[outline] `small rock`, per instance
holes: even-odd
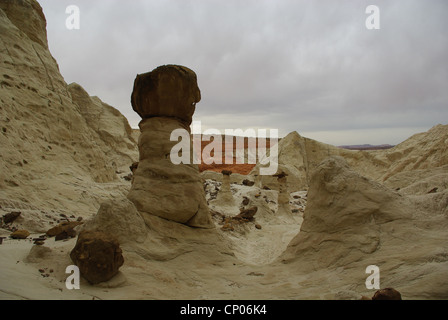
[[[438,187],[435,187],[429,191],[428,190],[428,194],[432,193],[436,193],[438,191]]]
[[[122,177],[125,181],[132,181],[133,174],[131,173],[127,175]]]
[[[6,224],[10,223],[16,220],[21,214],[21,212],[10,212],[12,213],[5,214],[3,217],[3,222]]]
[[[123,265],[124,261],[121,249],[118,242],[114,237],[99,231],[83,231],[79,234],[75,248],[71,251],[70,256],[74,263],[78,266],[83,277],[93,284],[95,284],[112,279],[118,272],[119,268]]]
[[[223,170],[220,172],[224,175],[226,175],[230,176],[232,173],[232,171],[230,170]]]
[[[232,224],[230,223],[225,223],[221,229],[221,230],[226,231],[234,231],[234,228]]]
[[[396,290],[392,288],[383,288],[385,289],[381,289],[375,292],[374,297],[373,295],[372,300],[402,300],[401,294]]]
[[[132,173],[134,173],[134,172],[138,167],[139,162],[135,162],[129,167]]]
[[[16,239],[25,239],[31,234],[26,230],[15,230],[10,236],[11,238]]]
[[[258,229],[262,229],[261,225],[259,224],[255,224],[255,228]]]
[[[69,222],[63,222],[60,224],[50,229],[45,234],[49,237],[54,237],[60,234],[62,234],[62,236],[72,234],[72,230],[71,232],[70,230],[83,223],[79,221],[73,221]]]
[[[249,198],[248,198],[244,196],[243,198],[242,205],[246,206],[247,205],[248,205],[250,201]]]
[[[69,228],[67,229],[62,231],[55,236],[55,241],[58,241],[67,239],[76,237],[76,231],[71,228]]]
[[[60,215],[59,213],[59,216],[66,219],[67,221],[68,219],[68,218],[65,214],[61,213]]]
[[[253,186],[255,182],[253,181],[247,180],[249,179],[244,179],[242,182],[243,185],[248,186]]]
[[[258,209],[257,207],[250,207],[252,208],[241,210],[240,212],[236,217],[235,215],[234,219],[242,219],[250,221],[251,221],[255,218],[253,218],[256,213]]]

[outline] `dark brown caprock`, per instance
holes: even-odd
[[[169,117],[176,118],[190,126],[196,105],[201,99],[201,94],[197,82],[197,76],[192,70],[184,66],[172,65],[165,65],[157,68],[150,72],[137,75],[135,80],[131,99],[131,103],[134,111],[138,113],[143,119],[154,117]]]

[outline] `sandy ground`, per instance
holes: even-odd
[[[39,236],[43,232],[34,232],[26,240],[15,240],[8,237],[10,232],[0,228],[0,236],[5,237],[0,247],[0,299],[57,299],[108,300],[112,299],[191,300],[215,299],[220,300],[247,300],[360,299],[362,295],[371,297],[375,291],[366,289],[365,282],[368,275],[365,271],[368,264],[379,264],[381,268],[381,287],[397,287],[405,299],[445,299],[447,295],[446,281],[443,276],[448,268],[448,261],[443,249],[437,247],[445,233],[436,231],[444,228],[435,222],[426,228],[432,242],[426,245],[435,252],[428,252],[428,261],[417,258],[404,263],[401,256],[424,250],[417,242],[399,252],[390,252],[388,260],[362,259],[343,267],[305,271],[317,261],[307,261],[305,256],[301,261],[285,264],[278,259],[292,239],[299,233],[303,218],[303,211],[306,205],[306,191],[291,193],[290,203],[293,213],[292,217],[279,214],[277,208],[278,191],[232,184],[231,188],[234,199],[233,206],[216,200],[216,192],[220,187],[220,182],[208,181],[206,188],[210,208],[227,216],[237,215],[244,196],[249,199],[248,207],[255,205],[259,208],[254,221],[236,226],[234,231],[222,231],[222,220],[220,216],[213,217],[217,229],[202,232],[199,237],[192,236],[191,228],[183,226],[170,230],[163,223],[158,227],[165,236],[162,242],[146,241],[141,247],[123,246],[125,262],[118,275],[111,280],[97,285],[91,285],[81,277],[79,290],[69,290],[66,286],[66,280],[72,273],[66,273],[67,266],[73,265],[68,253],[75,247],[76,238],[58,242],[51,238],[47,239],[42,247],[34,245],[31,239]],[[147,255],[145,249],[151,246],[153,253]],[[23,225],[29,225],[25,220],[19,221]],[[34,212],[23,210],[25,215]],[[50,220],[58,218],[56,214]],[[255,228],[258,223],[261,229]]]
[[[8,230],[1,230],[0,236],[5,237],[0,247],[0,299],[258,299],[267,299],[274,298],[264,289],[260,291],[254,288],[254,283],[259,283],[261,287],[274,285],[283,288],[279,282],[280,270],[272,271],[270,264],[283,252],[290,241],[299,231],[306,200],[306,192],[298,192],[291,194],[291,208],[296,210],[292,219],[276,216],[277,207],[276,200],[278,191],[272,190],[263,190],[253,187],[232,184],[231,188],[235,201],[233,206],[210,201],[210,208],[228,216],[235,216],[245,195],[251,199],[251,204],[258,205],[261,209],[257,212],[255,221],[238,225],[234,231],[223,231],[220,219],[214,219],[216,231],[228,244],[234,255],[222,255],[209,261],[198,252],[189,252],[169,261],[148,260],[131,251],[124,251],[125,262],[118,275],[108,282],[93,286],[81,277],[80,290],[69,290],[66,286],[66,279],[72,274],[65,272],[66,267],[72,264],[69,254],[75,245],[76,239],[57,241],[52,238],[47,239],[42,247],[34,245],[32,239],[44,233],[34,233],[24,240],[10,239]],[[41,254],[29,253],[37,248]],[[220,187],[220,183],[209,180],[209,182]],[[21,224],[29,225],[22,219]],[[256,229],[257,223],[262,229]],[[284,287],[292,286],[289,282]],[[40,227],[45,229],[45,224]]]

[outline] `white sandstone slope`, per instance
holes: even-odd
[[[352,170],[342,157],[330,157],[321,163],[315,170],[311,178],[307,204],[300,233],[292,240],[279,260],[286,264],[285,268],[293,267],[301,272],[310,274],[325,271],[331,277],[335,277],[337,281],[327,283],[322,287],[336,293],[352,282],[351,290],[358,293],[366,291],[362,281],[363,273],[367,266],[374,265],[379,266],[384,287],[390,286],[396,288],[406,297],[420,299],[427,297],[442,299],[448,299],[448,247],[446,243],[448,236],[448,217],[438,209],[417,207],[412,196],[405,196],[359,174]]]
[[[431,170],[448,166],[448,125],[444,125],[438,124],[426,132],[419,133],[414,135],[398,145],[391,149],[385,150],[384,155],[388,162],[388,171],[378,180],[392,186],[394,180],[403,180],[404,176],[403,173],[410,173],[411,177],[416,171],[414,181],[406,179],[405,183],[397,183],[397,187],[405,187],[408,182],[415,182],[422,177],[418,174],[418,170]],[[395,179],[393,177],[399,174],[402,174],[401,178]],[[448,173],[447,169],[444,173]]]
[[[422,178],[419,172],[424,169],[442,168],[448,165],[448,126],[439,124],[427,131],[413,136],[393,148],[384,150],[372,150],[360,151],[343,149],[301,136],[296,132],[292,132],[279,141],[278,152],[278,159],[279,167],[288,174],[288,186],[290,192],[306,189],[309,183],[311,172],[325,159],[330,156],[342,156],[355,171],[364,176],[385,184],[392,188],[402,188]],[[276,184],[272,177],[263,177],[263,184],[275,188]],[[251,171],[251,175],[258,172],[260,163]]]
[[[36,1],[0,1],[0,148],[0,204],[3,209],[31,210],[35,208],[50,214],[51,210],[72,215],[89,215],[97,210],[101,201],[117,191],[109,188],[106,184],[122,180],[125,191],[129,183],[117,176],[116,172],[129,173],[129,166],[138,156],[136,144],[126,120],[118,111],[103,103],[98,98],[90,97],[79,85],[73,84],[68,86],[61,75],[57,64],[48,49],[46,33],[46,22],[41,8]]]

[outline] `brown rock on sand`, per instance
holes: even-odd
[[[241,210],[239,214],[233,218],[236,219],[242,219],[250,221],[253,221],[254,217],[254,216],[258,210],[258,208],[254,206],[250,208]]]
[[[21,214],[21,212],[11,212],[9,213],[4,215],[3,218],[3,223],[7,224],[12,222],[16,220]]]
[[[10,234],[11,238],[16,239],[26,239],[30,234],[30,232],[26,230],[17,230]]]
[[[83,231],[79,234],[75,248],[71,251],[70,256],[73,262],[78,266],[83,277],[93,284],[95,284],[110,280],[118,273],[119,269],[123,264],[124,260],[120,246],[117,240],[113,237],[102,232],[96,231]]]
[[[63,222],[47,231],[46,234],[49,237],[63,237],[64,234],[68,236],[76,236],[76,234],[73,229],[77,226],[82,224],[84,222],[76,221],[71,221],[69,222]]]
[[[373,295],[372,300],[402,300],[401,293],[396,290],[392,288],[383,288],[385,289],[381,289],[375,292],[374,297]]]

